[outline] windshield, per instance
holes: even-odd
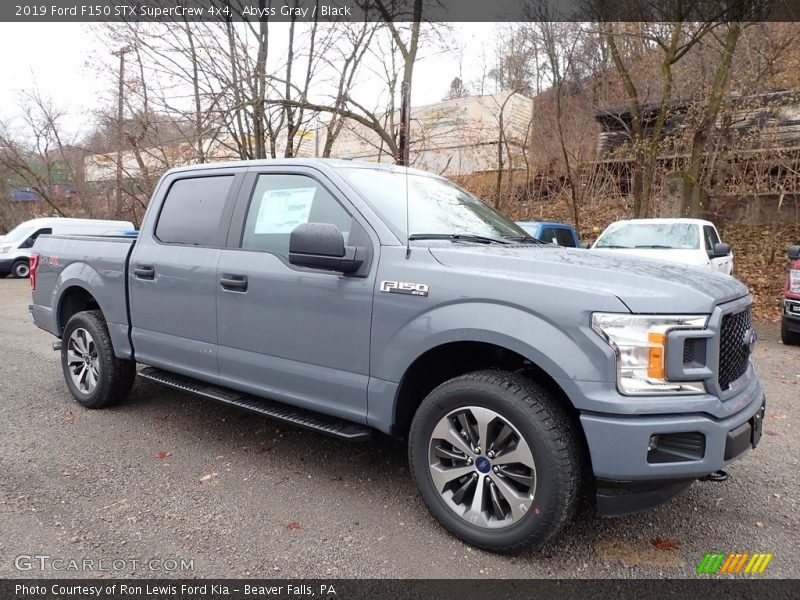
[[[18,226],[0,239],[0,243],[7,244],[12,244],[26,239],[35,232],[35,228],[32,227]]]
[[[621,223],[616,225],[611,225],[601,236],[596,243],[595,248],[645,248],[668,249],[694,249],[699,248],[699,238],[696,225],[684,223]]]
[[[346,168],[341,170],[347,180],[360,193],[391,227],[404,238],[408,235],[423,236],[427,234],[447,236],[465,235],[489,238],[513,238],[528,237],[526,232],[477,198],[449,181],[430,176],[368,168]],[[406,182],[408,186],[408,232],[406,209]]]

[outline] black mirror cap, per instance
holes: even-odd
[[[297,226],[290,234],[289,247],[290,254],[314,255],[341,258],[345,256],[345,249],[343,235],[336,225],[323,223],[306,223]]]
[[[579,248],[586,249],[590,249],[591,247],[591,243],[589,242],[582,242],[579,244]]]
[[[291,232],[289,244],[289,263],[299,266],[334,271],[344,273],[354,273],[360,268],[364,261],[365,252],[363,248],[355,246],[345,246],[342,233],[335,225],[319,223],[306,223],[298,226]]]
[[[728,256],[732,252],[729,244],[721,242],[714,243],[713,252],[713,256],[715,258]]]
[[[788,248],[787,254],[790,260],[800,260],[800,245],[793,245]]]

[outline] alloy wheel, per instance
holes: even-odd
[[[96,343],[87,329],[77,328],[70,335],[67,348],[67,361],[69,373],[73,383],[78,391],[83,394],[91,394],[95,389],[99,380],[99,360]]]
[[[492,409],[470,406],[454,410],[441,419],[432,432],[429,447],[429,469],[434,486],[447,506],[464,520],[478,527],[494,529],[511,526],[524,517],[531,508],[536,489],[536,471],[534,458],[528,443],[510,421]]]

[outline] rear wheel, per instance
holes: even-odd
[[[75,400],[85,407],[95,409],[105,407],[122,400],[127,396],[133,384],[136,373],[136,366],[134,361],[118,359],[114,354],[110,336],[104,319],[100,311],[84,311],[76,314],[68,321],[63,333],[61,353],[62,368],[67,385]]]
[[[12,274],[14,278],[27,278],[30,273],[29,261],[26,259],[17,261],[12,265]]]
[[[581,472],[575,428],[565,411],[545,388],[519,375],[495,371],[482,371],[455,378],[439,386],[423,402],[414,418],[409,436],[409,456],[412,474],[424,501],[443,526],[459,538],[480,548],[501,553],[517,553],[541,546],[554,536],[571,515],[577,499]]]
[[[782,321],[781,334],[781,339],[784,345],[800,345],[800,333],[791,331],[789,329],[787,319],[784,317]]]

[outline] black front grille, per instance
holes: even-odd
[[[728,390],[731,384],[745,374],[748,367],[750,355],[750,345],[747,337],[752,325],[750,307],[739,313],[723,315],[720,337],[719,369],[718,381],[722,390]]]
[[[689,339],[684,341],[683,358],[683,363],[686,364],[693,363],[695,360],[695,340]]]

